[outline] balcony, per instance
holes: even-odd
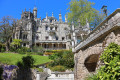
[[[48,30],[47,32],[51,35],[55,35],[56,34],[56,30]]]

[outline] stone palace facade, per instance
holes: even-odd
[[[37,10],[36,6],[33,10],[33,14],[30,10],[28,11],[25,10],[24,13],[22,10],[21,20],[20,18],[19,23],[20,25],[15,29],[17,30],[14,36],[14,39],[21,39],[23,41],[22,46],[29,47],[35,46],[34,45],[43,47],[43,48],[51,50],[56,49],[70,49],[71,47],[70,40],[71,42],[70,37],[71,37],[70,32],[70,28],[67,22],[67,18],[65,16],[65,22],[62,21],[62,16],[60,12],[59,17],[59,21],[57,21],[57,19],[53,16],[53,12],[51,17],[47,17],[49,16],[46,14],[46,18],[42,19],[40,18],[42,17],[38,18],[37,17]]]

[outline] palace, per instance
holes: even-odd
[[[26,11],[26,8],[24,12],[22,10],[21,18],[18,22],[19,26],[17,26],[16,31],[16,33],[15,33],[13,38],[16,39],[21,39],[23,41],[22,46],[29,47],[31,47],[35,45],[38,46],[40,46],[46,49],[47,50],[51,50],[56,49],[54,50],[61,49],[68,49],[72,48],[72,42],[70,41],[74,40],[71,38],[74,38],[75,43],[77,43],[77,39],[74,34],[75,33],[75,29],[76,30],[78,34],[80,30],[80,33],[81,31],[80,25],[77,29],[75,27],[74,31],[72,31],[70,26],[68,24],[66,16],[65,17],[65,22],[62,21],[62,16],[60,12],[59,15],[59,21],[54,17],[53,12],[51,17],[49,17],[46,13],[46,17],[42,19],[40,18],[42,17],[38,18],[37,17],[37,8],[35,7],[32,13],[29,9],[29,11]],[[87,22],[87,29],[85,26],[84,32],[88,32],[89,25]],[[81,33],[80,34],[81,37]],[[83,37],[83,34],[82,35]]]

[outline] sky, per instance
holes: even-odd
[[[41,15],[41,18],[45,18],[47,12],[48,14],[48,16],[52,16],[52,12],[54,13],[54,17],[56,17],[58,19],[59,16],[58,16],[60,12],[61,12],[63,20],[64,21],[65,14],[69,11],[67,11],[68,5],[68,3],[72,0],[0,0],[0,19],[4,16],[12,16],[12,17],[20,19],[21,17],[22,10],[25,11],[25,7],[28,12],[30,7],[32,13],[34,7],[36,6],[38,10],[37,16],[39,19]],[[118,8],[120,8],[120,0],[87,0],[93,2],[96,4],[92,7],[100,11],[101,7],[104,5],[106,5],[108,10],[109,10],[109,14],[110,14],[116,10]]]

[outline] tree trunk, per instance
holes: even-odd
[[[9,42],[7,42],[6,45],[6,51],[9,51]]]

